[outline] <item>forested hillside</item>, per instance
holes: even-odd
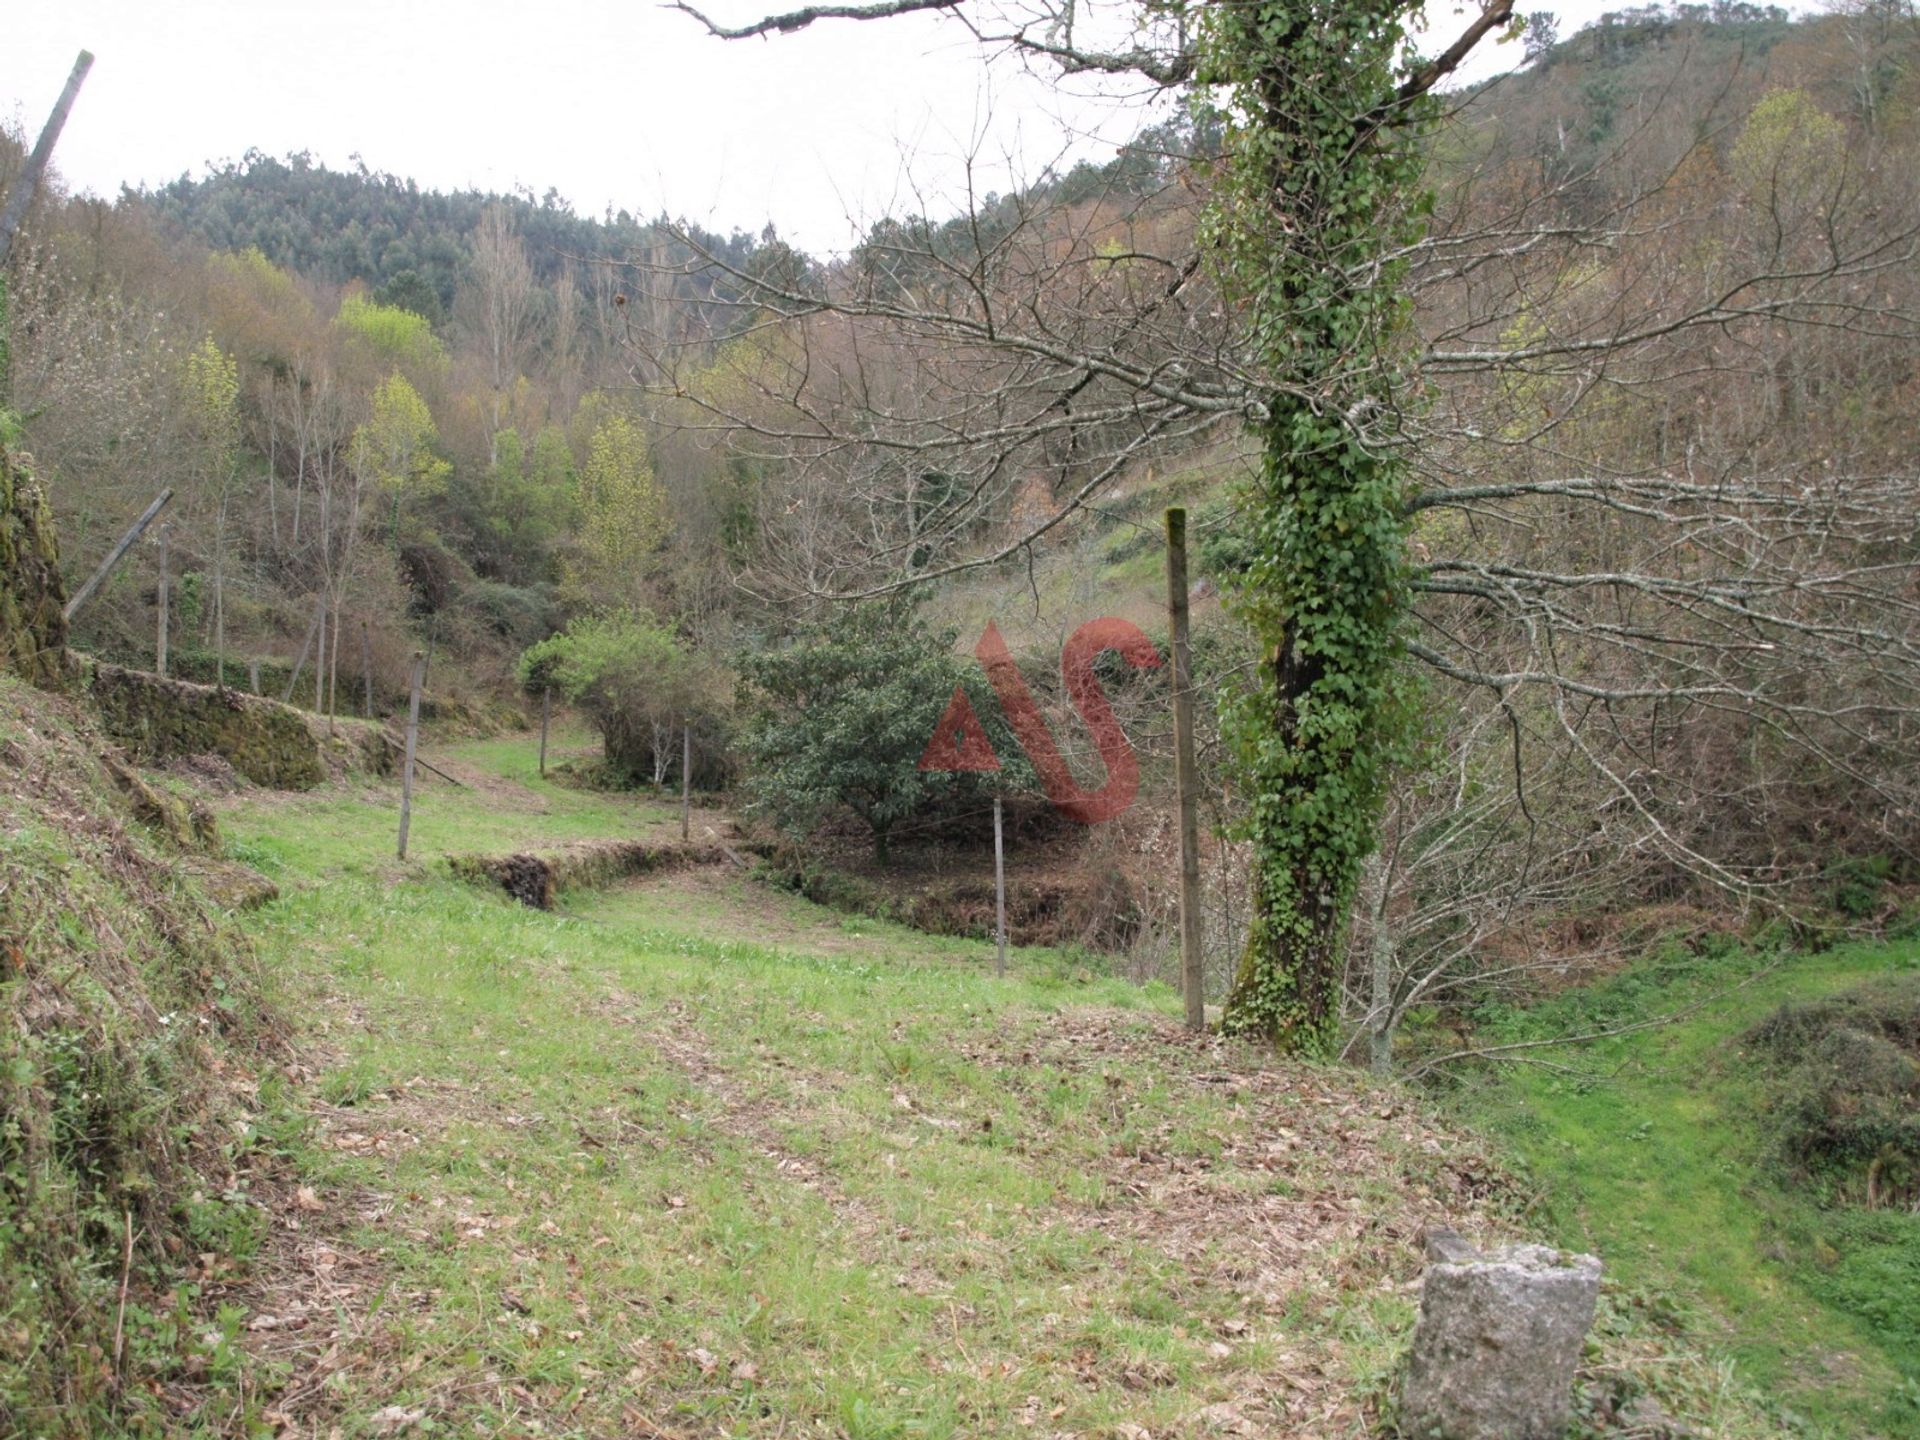
[[[44,200],[12,287],[14,405],[59,513],[70,580],[82,577],[153,494],[171,484],[172,669],[286,693],[304,643],[326,657],[318,704],[347,712],[396,703],[411,648],[431,648],[437,685],[471,700],[514,695],[519,654],[579,617],[638,611],[697,675],[714,775],[733,773],[726,707],[734,646],[794,624],[792,604],[930,575],[937,609],[977,628],[986,597],[1062,567],[1077,577],[1027,622],[1029,646],[1070,617],[1152,596],[1156,561],[1117,532],[1170,494],[1199,505],[1200,565],[1225,584],[1241,565],[1235,481],[1248,451],[1231,402],[1138,407],[1116,397],[1154,349],[1225,396],[1242,364],[1223,348],[1215,283],[1188,268],[1174,304],[1140,306],[1193,235],[1223,132],[1205,113],[1151,128],[1123,153],[954,217],[889,219],[844,259],[798,255],[773,233],[718,237],[667,219],[576,216],[560,198],[431,193],[390,175],[259,156],[139,195]],[[1757,549],[1736,538],[1758,522],[1674,489],[1718,476],[1741,506],[1778,507],[1777,487],[1829,486],[1858,497],[1904,484],[1909,363],[1900,229],[1911,212],[1912,34],[1890,14],[1789,22],[1777,11],[1730,6],[1623,12],[1564,40],[1534,26],[1521,72],[1452,101],[1429,162],[1439,206],[1409,276],[1432,402],[1414,417],[1426,634],[1413,647],[1462,699],[1403,803],[1414,830],[1453,787],[1444,774],[1506,765],[1524,782],[1467,827],[1502,855],[1524,846],[1537,891],[1465,923],[1518,938],[1578,896],[1746,909],[1759,891],[1814,904],[1834,859],[1905,874],[1908,762],[1882,749],[1904,711],[1870,698],[1909,639],[1860,629],[1859,610],[1892,598],[1871,578],[1872,517],[1772,514]],[[156,552],[149,544],[77,622],[76,640],[106,657],[153,662]],[[1724,657],[1718,581],[1697,568],[1655,573],[1670,547],[1658,519],[1772,608],[1751,618],[1793,681]],[[995,353],[954,309],[983,282],[1061,341],[1115,358],[1105,369]],[[1849,547],[1846,575],[1813,597],[1787,577],[1782,545]],[[1767,735],[1782,747],[1761,783],[1702,784],[1700,766]],[[1795,703],[1779,685],[1867,687],[1850,719]],[[1529,791],[1601,833],[1529,822],[1518,807]],[[1587,692],[1475,682],[1578,669]],[[655,779],[667,768],[648,731],[620,762]],[[1236,628],[1222,620],[1209,664],[1237,665]],[[1850,786],[1871,774],[1883,805],[1854,805]],[[1554,493],[1573,509],[1543,525]]]
[[[1912,1433],[1920,1412],[1920,1025],[1912,973],[1920,916],[1920,17],[1880,0],[1804,17],[1739,1],[1621,10],[1574,34],[1492,0],[1448,50],[1401,0],[1145,8],[1131,50],[1076,50],[1073,7],[989,41],[1072,74],[1134,75],[1159,99],[1127,146],[952,213],[888,215],[839,255],[657,214],[579,215],[560,194],[443,193],[377,170],[259,154],[109,199],[44,184],[0,276],[0,748],[7,779],[0,978],[17,1020],[0,1068],[0,1416],[27,1433],[528,1433],[1159,1436],[1391,1432],[1417,1249],[1450,1266],[1450,1225],[1602,1248],[1610,1269],[1564,1357],[1582,1434]],[[1502,35],[1524,63],[1490,84],[1452,87],[1465,56]],[[0,133],[0,195],[23,172],[30,135]],[[781,41],[814,11],[713,34]]]

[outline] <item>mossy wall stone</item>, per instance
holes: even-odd
[[[43,494],[20,458],[0,446],[0,666],[48,690],[63,688],[65,677],[64,654],[67,630],[64,612],[66,599],[53,520]]]
[[[252,783],[282,789],[309,789],[329,778],[321,747],[306,717],[291,707],[229,689],[195,684],[99,662],[93,664],[89,692],[103,729],[142,760],[157,761],[187,755],[218,753]]]

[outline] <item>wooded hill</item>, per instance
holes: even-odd
[[[576,215],[559,196],[440,194],[383,173],[259,156],[111,202],[52,193],[32,218],[11,295],[13,407],[57,512],[70,581],[86,574],[161,485],[173,485],[174,669],[280,692],[308,636],[324,638],[322,706],[394,705],[415,646],[432,648],[435,698],[475,703],[517,693],[521,653],[570,624],[644,610],[649,638],[694,659],[711,754],[731,751],[734,656],[786,637],[823,599],[965,568],[928,586],[970,645],[992,586],[1048,594],[1025,644],[1046,651],[1075,620],[1152,595],[1158,556],[1135,538],[1170,498],[1195,506],[1200,571],[1228,589],[1247,560],[1235,489],[1248,475],[1229,302],[1195,240],[1221,127],[1205,113],[964,217],[896,217],[842,259],[798,254],[773,229],[720,236],[666,218]],[[1409,648],[1434,683],[1427,761],[1398,788],[1386,835],[1393,862],[1356,935],[1399,921],[1405,977],[1495,953],[1506,975],[1530,974],[1541,950],[1617,948],[1618,928],[1568,918],[1625,911],[1753,917],[1781,898],[1864,924],[1888,919],[1916,872],[1909,672],[1917,630],[1899,570],[1909,552],[1915,283],[1909,254],[1920,94],[1913,21],[1893,7],[1791,22],[1778,10],[1727,5],[1625,11],[1566,39],[1532,30],[1524,69],[1457,100],[1432,149],[1433,217],[1408,265],[1424,407],[1406,424],[1421,465],[1419,632]],[[157,553],[145,546],[76,624],[75,643],[122,662],[152,664]],[[1027,316],[1098,367],[994,351],[954,318],[976,293]],[[1202,607],[1209,686],[1223,686],[1250,658],[1232,619]],[[655,720],[622,724],[644,779],[668,768]],[[1131,399],[1156,366],[1181,378],[1178,404]],[[1140,724],[1150,799],[1161,777],[1156,726]],[[1407,977],[1401,1007],[1458,989]]]

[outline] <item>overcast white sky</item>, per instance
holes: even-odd
[[[808,250],[844,249],[859,222],[899,208],[946,212],[961,186],[960,157],[983,131],[988,153],[1017,155],[1029,175],[1078,137],[1077,152],[1105,159],[1135,123],[1112,114],[1087,95],[1066,95],[1008,62],[987,68],[960,27],[929,15],[876,23],[832,23],[768,41],[722,42],[650,0],[33,0],[8,15],[0,58],[0,110],[35,135],[81,47],[98,57],[56,153],[56,166],[74,186],[112,197],[122,184],[158,183],[255,148],[274,155],[304,149],[337,168],[353,156],[430,188],[555,189],[587,214],[611,206],[647,216],[664,209],[718,229],[759,228],[769,219]],[[1563,35],[1623,0],[1561,0]],[[1517,64],[1519,46],[1485,47],[1477,65],[1480,75]],[[713,12],[730,21],[764,14],[751,0],[714,0]],[[1462,22],[1436,5],[1435,32],[1454,31]]]

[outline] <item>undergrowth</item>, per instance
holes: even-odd
[[[1537,1189],[1539,1213],[1563,1243],[1596,1250],[1622,1286],[1665,1295],[1677,1313],[1726,1330],[1724,1354],[1741,1387],[1765,1398],[1777,1422],[1791,1433],[1920,1435],[1920,1213],[1892,1206],[1864,1211],[1872,1160],[1900,1135],[1900,1066],[1864,1038],[1897,1035],[1920,970],[1920,944],[1846,946],[1818,954],[1756,952],[1728,945],[1693,954],[1674,950],[1609,980],[1528,1009],[1489,1016],[1482,1034],[1509,1043],[1612,1031],[1586,1044],[1525,1051],[1526,1062],[1483,1074],[1460,1088],[1462,1108],[1508,1144]]]
[[[180,1282],[183,1265],[207,1256],[202,1267],[243,1261],[262,1234],[261,1214],[248,1193],[247,1154],[254,1141],[248,1079],[276,1043],[252,950],[181,875],[179,842],[141,824],[102,754],[108,749],[71,704],[0,676],[0,999],[7,1020],[0,1032],[0,1431],[10,1434],[91,1436],[159,1419],[168,1383],[204,1377],[221,1342],[196,1321],[197,1285]]]

